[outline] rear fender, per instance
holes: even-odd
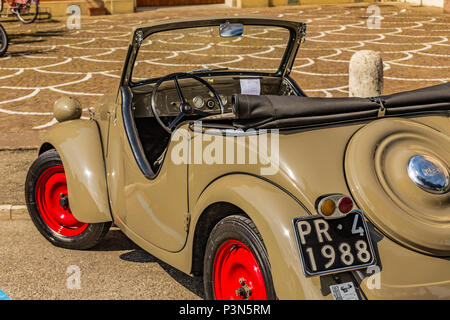
[[[243,210],[255,224],[262,237],[269,256],[275,290],[279,299],[324,299],[320,291],[321,287],[319,277],[306,278],[303,274],[296,238],[293,226],[293,218],[311,215],[298,201],[280,187],[256,176],[240,173],[225,175],[211,183],[203,192],[199,198],[192,213],[193,225],[196,225],[201,214],[212,204],[219,202],[227,202],[236,206]]]
[[[59,154],[63,163],[67,181],[69,200],[71,211],[77,220],[87,223],[96,223],[112,221],[108,198],[103,151],[102,144],[97,123],[91,120],[84,120],[80,119],[59,123],[47,131],[44,137],[40,152],[41,153],[45,151],[49,148],[49,144],[55,148]]]

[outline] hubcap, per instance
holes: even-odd
[[[250,249],[245,245],[239,241],[235,240],[228,240],[221,245],[216,254],[213,267],[213,285],[215,298],[219,300],[263,300],[267,299],[267,295],[263,276],[256,258]]]
[[[68,199],[67,184],[63,166],[54,166],[45,170],[39,178],[36,185],[36,202],[41,216],[44,222],[54,231],[65,236],[75,236],[80,234],[87,228],[88,224],[80,222],[74,217],[70,210]]]
[[[450,190],[450,178],[449,173],[445,165],[438,160],[432,157],[424,155],[415,155],[409,159],[407,166],[407,171],[410,178],[418,187],[428,192],[438,194],[444,194]]]

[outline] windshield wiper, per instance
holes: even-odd
[[[229,69],[230,68],[227,67],[223,68],[217,68],[215,69],[211,68],[207,68],[195,70],[189,71],[185,73],[191,74],[194,73],[211,72],[214,71],[225,71]]]

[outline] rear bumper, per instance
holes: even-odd
[[[378,252],[378,261],[377,266],[356,273],[361,280],[360,287],[368,299],[393,299],[397,300],[416,299],[450,299],[450,257],[445,258],[427,255],[410,250],[396,243],[380,233],[374,232],[377,234],[371,237]]]

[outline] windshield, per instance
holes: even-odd
[[[255,26],[249,25],[244,27],[243,36],[226,38],[220,36],[219,26],[190,28],[159,32],[149,36],[142,42],[133,68],[132,81],[137,82],[149,79],[161,77],[174,72],[184,72],[206,68],[217,69],[227,68],[228,71],[256,72],[273,73],[277,72],[288,44],[290,34],[288,29],[275,26]]]

